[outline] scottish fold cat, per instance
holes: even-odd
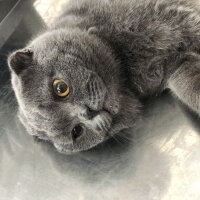
[[[175,0],[71,0],[62,14],[56,19],[55,23],[28,44],[25,48],[14,52],[7,58],[12,78],[12,86],[15,92],[19,105],[18,116],[29,133],[45,140],[51,141],[60,152],[71,153],[89,149],[108,139],[123,129],[133,127],[140,114],[144,99],[158,95],[164,90],[168,88],[195,112],[200,113],[200,35],[200,14],[198,8],[198,1]]]

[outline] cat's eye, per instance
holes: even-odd
[[[55,81],[54,79],[53,86],[53,90],[56,95],[60,97],[65,97],[69,94],[70,90],[68,86],[64,81],[56,79]]]
[[[72,131],[72,136],[73,140],[75,140],[82,135],[83,131],[83,127],[79,124],[75,126]]]

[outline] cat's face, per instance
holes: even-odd
[[[118,69],[115,62],[106,47],[102,45],[99,41],[86,33],[72,32],[67,33],[61,30],[51,33],[47,33],[34,40],[27,48],[17,51],[10,55],[8,62],[12,73],[12,85],[16,95],[19,105],[19,118],[30,134],[35,135],[42,139],[50,140],[60,152],[73,152],[85,150],[97,145],[110,137],[110,133],[115,132],[113,128],[118,123],[118,130],[127,126],[127,123],[121,123],[120,118],[124,114],[119,114],[122,109],[126,110],[120,102],[120,95],[118,91],[120,86]],[[137,100],[129,100],[135,105]],[[135,120],[135,109],[133,113]]]

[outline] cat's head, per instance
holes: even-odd
[[[16,95],[19,105],[19,118],[30,134],[37,136],[42,139],[50,140],[59,151],[64,152],[74,152],[88,149],[102,142],[121,129],[127,127],[131,126],[134,122],[138,112],[138,102],[135,97],[125,96],[120,93],[120,89],[119,66],[113,57],[109,49],[100,41],[95,36],[91,35],[87,32],[59,30],[46,33],[37,38],[32,42],[26,48],[16,51],[9,56],[8,63],[11,71],[12,79],[12,85]]]

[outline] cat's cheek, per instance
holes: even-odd
[[[26,130],[29,134],[30,135],[34,136],[38,136],[38,134],[34,128],[28,123],[27,118],[26,118],[21,110],[19,110],[18,113],[18,118],[21,123],[25,128]]]
[[[105,133],[108,132],[111,126],[112,120],[111,116],[108,114],[108,113],[105,112],[101,113],[99,116],[98,115],[96,120],[95,118],[96,122],[96,130],[99,132]]]
[[[90,120],[85,121],[84,123],[87,128],[91,130],[96,134],[100,134],[103,135],[110,129],[112,122],[112,118],[110,114],[104,111],[101,111],[100,113]]]
[[[108,96],[107,94],[106,99],[104,103],[104,108],[109,111],[112,115],[115,115],[119,112],[120,108],[120,104],[119,99],[112,96]]]
[[[142,107],[141,103],[139,101],[135,96],[131,95],[131,96],[124,94],[125,95],[120,95],[120,107],[118,113],[115,115],[113,115],[112,126],[108,134],[108,137],[111,137],[120,132],[121,130],[129,128],[135,127],[137,120],[142,116],[140,115],[141,111],[140,108]]]

